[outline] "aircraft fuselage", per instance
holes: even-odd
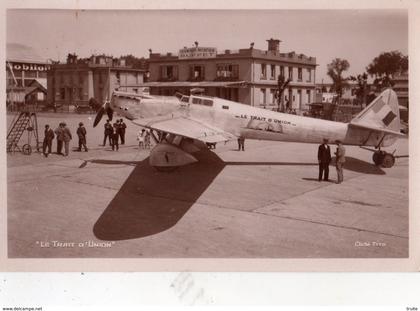
[[[180,113],[197,120],[224,130],[237,136],[241,136],[247,139],[311,143],[320,143],[325,137],[332,143],[337,140],[341,140],[346,145],[377,146],[382,138],[382,133],[364,129],[354,128],[345,123],[324,120],[273,111],[250,106],[222,99],[190,96],[184,97],[180,102],[177,98],[143,99],[135,105],[127,102],[121,107],[113,107],[116,111],[130,119],[134,119],[139,117],[147,118],[174,113]],[[395,137],[386,136],[381,145],[385,147],[394,144]],[[207,100],[207,104],[203,104],[203,100]]]

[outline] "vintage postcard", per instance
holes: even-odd
[[[93,271],[414,271],[418,269],[418,223],[414,145],[416,100],[413,79],[417,78],[418,57],[412,53],[416,29],[419,23],[416,10],[410,10],[410,3],[380,7],[257,7],[251,2],[241,7],[144,8],[136,7],[9,7],[4,10],[5,21],[4,59],[5,103],[1,109],[1,119],[5,128],[2,199],[2,271]]]

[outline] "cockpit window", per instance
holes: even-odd
[[[213,106],[213,100],[209,99],[206,99],[194,97],[192,99],[192,103],[195,104],[207,106]]]
[[[203,104],[206,106],[213,106],[213,101],[208,99],[203,99]]]
[[[183,102],[188,103],[189,101],[189,97],[188,96],[184,96],[181,98],[181,102]]]

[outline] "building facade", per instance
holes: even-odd
[[[289,103],[290,109],[307,110],[310,103],[315,99],[316,58],[294,53],[280,53],[280,40],[270,39],[268,43],[268,50],[255,49],[251,43],[250,48],[235,50],[226,50],[222,53],[218,53],[215,48],[199,47],[197,41],[195,47],[181,49],[177,55],[168,54],[151,53],[149,61],[149,82],[143,85],[150,87],[151,94],[160,95],[172,95],[178,92],[185,94],[189,94],[191,90],[198,88],[203,90],[204,94],[223,98],[254,106],[270,109],[277,109],[276,93],[278,86],[278,76],[291,80],[283,94],[283,103]]]
[[[94,55],[86,59],[79,59],[73,54],[69,54],[66,64],[54,64],[48,72],[47,79],[48,90],[47,99],[48,103],[71,108],[75,106],[86,106],[91,99],[95,99],[98,103],[102,103],[106,100],[111,98],[112,91],[118,89],[123,91],[136,92],[141,91],[137,85],[144,83],[144,70],[134,69],[126,65],[124,59],[116,59],[112,57],[103,55]]]
[[[45,61],[30,47],[19,44],[7,44],[6,73],[6,104],[9,109],[13,110],[23,108],[26,104],[35,105],[45,103],[47,91],[47,72],[50,68],[51,65],[45,60]]]

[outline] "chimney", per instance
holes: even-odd
[[[269,40],[265,40],[268,42],[268,51],[270,51],[276,54],[276,53],[280,53],[279,48],[279,47],[281,40],[270,38]]]

